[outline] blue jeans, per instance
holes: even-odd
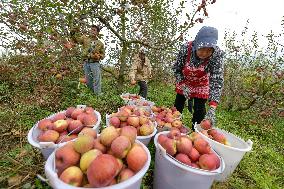
[[[87,63],[89,62],[84,62],[84,71],[87,82],[87,86],[97,95],[99,95],[101,92],[101,70],[99,62],[95,62]]]

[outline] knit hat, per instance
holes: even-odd
[[[199,31],[197,34],[193,43],[192,49],[195,51],[201,48],[208,47],[213,47],[215,49],[216,45],[217,47],[218,34],[218,30],[216,28],[208,26],[203,26]]]

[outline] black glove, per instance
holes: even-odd
[[[208,110],[207,114],[206,114],[204,119],[210,120],[211,122],[212,127],[214,127],[216,123],[216,118],[215,114],[216,108],[210,107]]]

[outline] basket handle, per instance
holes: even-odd
[[[37,178],[48,185],[48,186],[52,187],[51,186],[49,182],[49,179],[48,179],[44,177],[39,174],[37,174]]]
[[[76,107],[79,108],[84,109],[88,106],[84,105],[77,105]]]
[[[248,141],[245,143],[247,143],[249,147],[249,152],[252,148],[253,143],[249,138]]]

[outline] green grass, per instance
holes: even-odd
[[[123,106],[123,101],[119,98],[119,94],[113,80],[109,78],[105,77],[103,81],[103,96],[96,96],[87,88],[83,85],[78,86],[77,78],[67,78],[61,81],[53,81],[47,85],[60,86],[60,90],[55,92],[44,94],[37,91],[27,91],[25,87],[13,88],[9,82],[5,81],[0,84],[0,89],[4,90],[1,94],[1,99],[7,100],[0,105],[1,133],[0,188],[50,188],[36,177],[37,174],[44,176],[44,161],[40,152],[29,145],[26,138],[28,130],[33,126],[35,122],[53,113],[78,104],[85,104],[93,107],[101,113],[103,119],[101,124],[105,126],[105,114],[116,111],[118,107]],[[254,110],[242,112],[229,112],[224,110],[221,103],[217,113],[218,121],[218,126],[228,131],[237,135],[246,140],[250,139],[254,142],[252,151],[246,154],[229,180],[223,183],[214,183],[212,188],[232,188],[241,189],[245,188],[268,189],[284,188],[284,154],[283,150],[284,134],[284,120],[276,117],[271,117],[264,119],[257,117]],[[149,88],[149,99],[160,106],[164,105],[169,107],[173,105],[175,97],[173,86],[160,82],[151,82]],[[148,147],[151,153],[152,159],[150,167],[143,179],[141,188],[152,188],[153,178],[155,148],[152,141]],[[8,180],[12,177],[17,177],[21,178],[19,184],[14,187],[8,186]],[[191,114],[185,109],[183,120],[187,126],[191,125]],[[125,85],[124,92],[138,92],[138,88]],[[36,97],[41,96],[42,103]],[[253,125],[250,120],[257,120]]]

